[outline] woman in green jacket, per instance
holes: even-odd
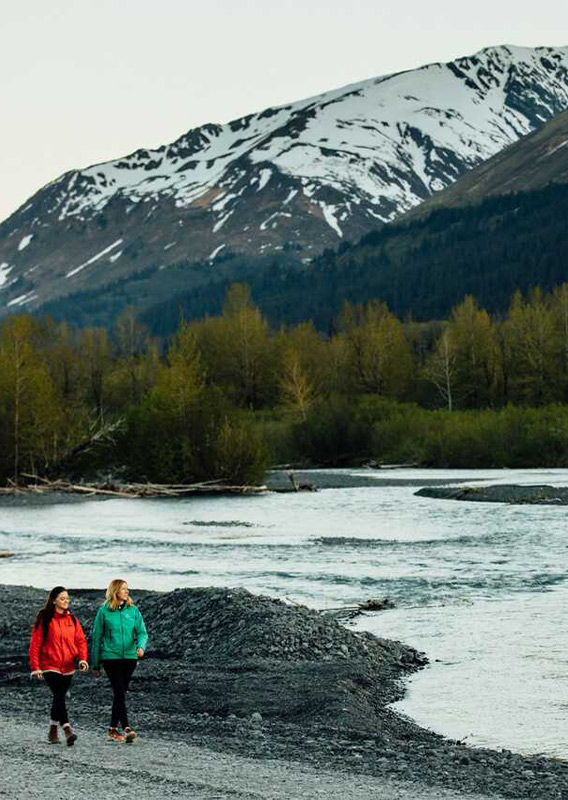
[[[100,677],[100,665],[102,664],[109,679],[114,694],[108,738],[118,742],[132,742],[137,736],[136,732],[129,726],[125,701],[130,681],[138,660],[143,657],[148,638],[146,629],[142,615],[130,598],[126,581],[114,578],[110,583],[106,592],[106,601],[98,610],[92,630],[92,644],[91,663],[95,677]],[[123,727],[123,734],[119,733],[118,725]]]

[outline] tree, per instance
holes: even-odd
[[[95,412],[97,418],[103,423],[106,407],[106,391],[105,380],[110,370],[112,362],[111,347],[106,329],[89,327],[82,332],[78,345],[82,356],[81,361],[81,371],[84,396],[88,406]]]
[[[455,401],[455,393],[456,369],[457,357],[450,330],[446,329],[439,338],[434,351],[424,367],[424,374],[427,380],[434,384],[448,411],[452,412]]]
[[[225,386],[237,404],[253,409],[273,404],[277,396],[277,375],[273,340],[267,323],[257,307],[253,305],[248,287],[243,284],[235,284],[228,291],[222,315],[216,318],[210,318],[192,325],[210,382]]]
[[[365,392],[376,393],[395,398],[403,395],[407,388],[412,370],[410,349],[400,322],[388,309],[385,303],[370,301],[366,307],[360,305],[355,307],[348,303],[344,305],[340,319],[340,323],[346,345],[348,368],[354,389]]]
[[[524,300],[519,291],[514,295],[508,317],[503,327],[506,366],[512,399],[534,405],[541,405],[551,400],[554,396],[555,370],[557,347],[555,343],[552,316],[546,305],[541,291],[536,289],[531,292],[528,302]]]
[[[324,372],[326,368],[326,352],[328,345],[317,333],[311,321],[299,325],[288,331],[281,331],[277,338],[277,347],[282,351],[280,385],[282,399],[285,404],[297,408],[304,419],[315,398],[319,395],[324,379]]]
[[[494,328],[487,312],[480,309],[472,296],[468,295],[463,302],[453,309],[448,329],[448,333],[455,359],[455,377],[454,384],[459,394],[462,404],[469,407],[483,407],[491,403],[498,374],[498,351]]]
[[[316,396],[315,386],[310,380],[302,365],[300,356],[296,350],[290,348],[285,352],[283,366],[283,371],[280,383],[282,397],[284,404],[297,408],[304,420]]]
[[[116,321],[113,329],[114,355],[105,380],[105,399],[109,410],[117,414],[122,413],[130,406],[138,404],[155,383],[160,362],[160,355],[157,343],[148,336],[147,329],[138,322],[135,311],[132,307],[127,307]]]
[[[37,466],[46,467],[57,455],[57,439],[62,427],[62,411],[57,401],[53,385],[45,360],[37,346],[38,322],[26,315],[8,318],[0,328],[0,425],[2,432],[3,447],[0,457],[0,475],[5,481],[10,475],[17,484],[21,472],[27,470],[34,472]]]
[[[549,299],[549,305],[551,313],[551,319],[553,330],[553,339],[555,348],[558,367],[558,398],[566,402],[568,399],[568,283],[564,283],[554,289]]]

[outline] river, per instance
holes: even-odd
[[[87,501],[73,504],[0,507],[0,549],[14,552],[14,558],[0,559],[0,583],[33,585],[46,588],[59,583],[72,587],[104,587],[111,577],[125,577],[131,587],[165,590],[183,586],[237,586],[321,608],[355,604],[367,599],[390,597],[396,608],[360,617],[354,626],[410,644],[426,652],[432,663],[410,680],[406,697],[395,707],[428,728],[472,744],[567,758],[568,684],[566,647],[568,575],[567,508],[463,502],[415,497],[416,488],[433,479],[470,482],[568,485],[568,470],[519,470],[451,471],[406,469],[383,471],[346,470],[339,474],[376,478],[376,485],[322,490],[316,493],[165,499]]]

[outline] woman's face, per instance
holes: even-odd
[[[117,597],[120,602],[124,602],[127,600],[129,592],[128,591],[127,583],[126,582],[122,584],[117,592]]]
[[[69,606],[70,600],[69,595],[67,591],[63,591],[57,595],[54,601],[54,605],[57,611],[61,613],[67,610]]]

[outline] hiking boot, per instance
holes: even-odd
[[[126,741],[125,736],[119,733],[118,729],[110,727],[108,730],[108,739],[112,741],[121,743]]]
[[[77,739],[77,735],[73,732],[69,724],[65,724],[63,726],[66,739],[66,743],[68,747],[72,747]]]
[[[124,737],[126,742],[129,743],[133,742],[138,736],[138,734],[133,729],[128,726],[124,728]]]
[[[57,724],[50,724],[48,732],[48,740],[50,744],[55,744],[59,743],[58,728]]]

